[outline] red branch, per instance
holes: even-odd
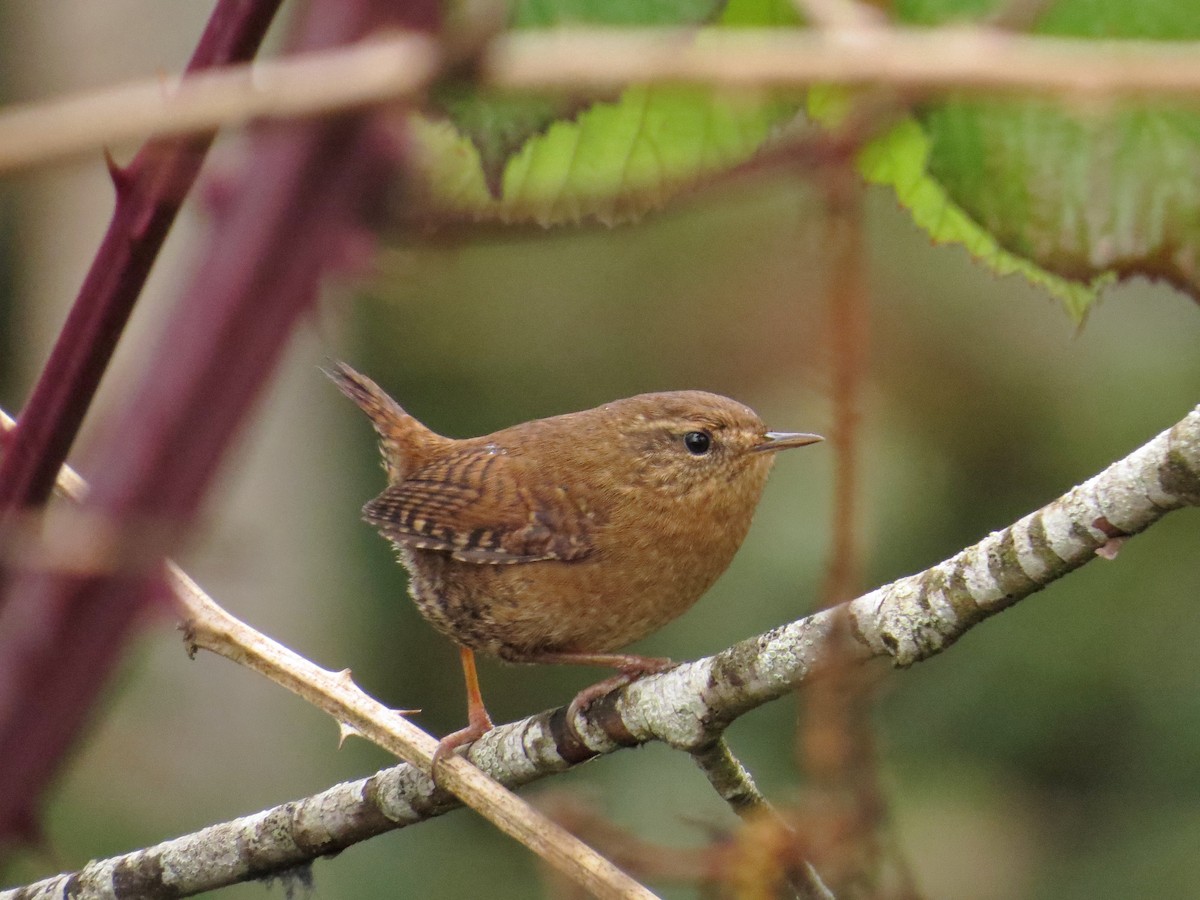
[[[226,452],[281,355],[296,323],[312,306],[320,278],[381,188],[382,177],[396,162],[380,153],[371,117],[365,114],[315,122],[276,124],[256,131],[243,173],[228,195],[233,199],[212,231],[192,282],[180,298],[136,385],[88,458],[93,488],[84,510],[123,527],[140,556],[170,552],[196,514]],[[0,798],[0,838],[32,835],[37,803],[119,659],[159,581],[143,567],[86,575],[27,571],[13,576],[7,607],[0,611]],[[354,41],[374,29],[395,26],[430,29],[439,22],[436,0],[313,0],[301,24],[297,49],[315,49]]]
[[[106,233],[0,463],[0,520],[10,520],[12,511],[42,505],[47,500],[133,308],[184,199],[193,184],[215,136],[149,141],[123,170],[109,160],[109,167],[116,190],[116,206]],[[249,60],[255,55],[281,0],[220,0],[186,69],[190,72]]]

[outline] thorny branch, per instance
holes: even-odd
[[[886,657],[902,668],[941,652],[975,625],[1096,558],[1110,558],[1113,548],[1174,510],[1200,504],[1200,409],[1199,405],[1179,423],[1060,498],[932,568],[889,584],[858,598],[739,643],[721,653],[633,683],[601,698],[568,723],[563,707],[496,728],[470,747],[468,757],[485,773],[509,787],[528,783],[602,754],[657,739],[701,757],[716,745],[728,724],[751,709],[787,694],[808,677],[834,640],[850,659]],[[306,798],[126,855],[90,863],[85,869],[0,893],[0,900],[130,897],[130,891],[154,888],[181,896],[302,864],[389,829],[410,825],[453,809],[459,803],[412,764],[403,764]],[[706,768],[729,775],[729,764],[709,761]],[[850,628],[837,628],[838,617],[848,617]]]
[[[204,648],[257,671],[333,716],[344,733],[362,736],[427,771],[437,747],[437,740],[360,690],[352,681],[349,670],[328,672],[251,628],[223,610],[182,572],[171,572],[172,585],[183,612],[190,649]],[[438,784],[535,852],[543,860],[584,887],[595,897],[617,900],[655,896],[585,844],[460,757],[451,755],[438,765]],[[434,783],[427,779],[428,792],[434,791]]]

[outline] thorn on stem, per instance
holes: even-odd
[[[106,147],[104,151],[104,160],[110,178],[114,186],[118,199],[127,197],[130,193],[136,180],[129,167],[121,167],[113,157],[110,149]]]
[[[179,628],[183,635],[183,640],[185,651],[189,659],[194,660],[199,649],[201,649],[197,640],[193,623],[189,620],[180,623]]]

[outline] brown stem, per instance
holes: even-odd
[[[869,311],[863,226],[863,189],[849,165],[831,169],[827,191],[826,246],[830,248],[831,263],[827,289],[832,353],[832,389],[833,421],[830,441],[835,454],[834,497],[830,560],[822,595],[822,605],[827,608],[856,595],[862,580],[859,529],[857,519],[859,425],[862,387],[865,376]]]

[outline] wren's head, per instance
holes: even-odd
[[[768,432],[763,422],[753,410],[727,397],[701,391],[682,391],[637,395],[599,408],[611,424],[618,447],[631,461],[632,481],[641,488],[702,501],[706,499],[755,502],[773,463],[775,451],[814,443],[822,438],[813,434]]]

